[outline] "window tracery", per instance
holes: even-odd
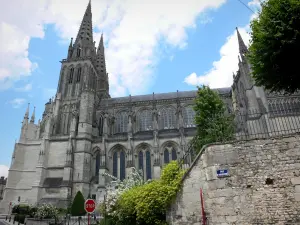
[[[147,109],[143,110],[139,113],[138,123],[139,129],[141,131],[153,130],[152,129],[152,112],[149,110],[145,110]]]
[[[166,108],[161,109],[160,114],[161,114],[160,119],[160,128],[163,129],[174,129],[176,127],[175,114],[176,112],[174,108],[170,107]]]
[[[116,133],[123,133],[127,132],[128,118],[127,112],[123,111],[123,112],[118,113],[116,119]]]
[[[125,151],[122,149],[117,149],[113,154],[113,176],[116,177],[121,180],[124,180],[126,175],[126,162]]]
[[[193,106],[188,106],[186,107],[185,107],[183,111],[184,123],[185,127],[195,127],[195,112],[192,107]]]

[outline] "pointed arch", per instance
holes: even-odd
[[[159,110],[160,114],[160,129],[174,129],[176,126],[176,115],[175,117],[176,112],[175,108],[171,106],[166,107],[162,108]]]
[[[116,116],[115,132],[118,133],[123,133],[127,132],[128,122],[128,112],[126,111],[120,111]]]
[[[140,110],[139,110],[137,114],[138,119],[137,122],[138,130],[141,131],[145,131],[154,129],[152,127],[153,124],[152,119],[152,111],[149,109],[145,108]]]
[[[113,176],[117,177],[119,179],[125,179],[126,175],[126,149],[123,145],[117,144],[110,149],[109,153],[112,154],[113,161],[112,164]]]
[[[169,155],[169,150],[168,149],[164,149],[164,164],[168,164],[170,162]]]
[[[184,107],[183,113],[184,125],[186,127],[194,127],[195,125],[195,112],[192,105],[187,105],[189,106]]]
[[[178,156],[177,153],[179,149],[179,144],[173,141],[165,141],[161,146],[161,151],[164,156],[164,164],[166,164],[170,162],[172,160],[177,160]]]
[[[175,148],[172,148],[171,152],[172,160],[173,162],[173,160],[177,160],[177,153]]]

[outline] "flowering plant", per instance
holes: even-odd
[[[35,212],[35,217],[39,218],[40,219],[54,219],[52,218],[56,219],[59,213],[58,209],[54,206],[50,204],[44,204],[38,208],[36,214]]]
[[[123,193],[130,189],[134,187],[140,186],[146,183],[142,175],[142,171],[138,171],[133,167],[130,169],[132,170],[128,177],[122,181],[115,177],[107,173],[103,173],[102,175],[106,176],[112,179],[112,181],[108,187],[107,186],[106,198],[100,210],[110,216],[116,216],[117,210],[115,210],[117,206],[117,201],[122,194]],[[105,207],[103,210],[103,206]]]

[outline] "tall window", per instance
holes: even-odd
[[[146,152],[146,179],[148,180],[152,178],[151,169],[151,155],[149,150],[147,151]]]
[[[69,80],[69,84],[71,84],[73,80],[74,70],[74,68],[71,68],[70,73]]]
[[[78,47],[77,52],[77,57],[80,57],[81,55],[81,49],[82,48]]]
[[[114,177],[118,177],[118,152],[114,152],[113,157],[113,175]]]
[[[139,170],[143,170],[143,153],[144,152],[140,151],[138,156],[138,160]]]
[[[176,149],[174,148],[172,148],[172,153],[171,151],[172,159],[173,160],[177,160],[177,156]]]
[[[100,152],[97,152],[96,159],[96,165],[95,170],[96,168],[95,174],[98,175],[99,174],[100,164]]]
[[[175,109],[170,107],[169,108],[165,108],[161,110],[161,125],[160,123],[161,129],[172,129],[176,127],[175,124]]]
[[[104,117],[100,116],[99,121],[99,128],[98,126],[99,130],[99,136],[102,136],[103,132],[103,118]]]
[[[139,117],[139,130],[141,131],[152,130],[152,114],[150,110],[144,110],[140,112]]]
[[[116,133],[122,133],[127,132],[128,118],[128,116],[126,112],[121,112],[117,115],[116,128]]]
[[[78,68],[77,75],[76,82],[80,82],[81,76],[81,74],[82,68]]]
[[[125,178],[125,155],[124,151],[121,151],[120,154],[120,180],[124,180]]]
[[[183,115],[184,123],[185,127],[193,127],[195,126],[195,122],[194,120],[195,116],[195,112],[192,107],[193,106],[189,106],[185,108],[184,107]]]
[[[164,163],[167,164],[170,162],[169,156],[169,152],[168,149],[165,149],[164,152]]]

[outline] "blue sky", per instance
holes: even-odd
[[[167,2],[163,5],[154,1],[144,1],[148,6],[135,4],[135,0],[122,1],[92,0],[93,22],[95,33],[95,40],[98,44],[100,33],[104,31],[104,36],[106,48],[106,63],[110,76],[111,96],[118,96],[164,92],[193,90],[197,84],[205,83],[213,87],[221,87],[230,86],[233,72],[237,71],[237,62],[238,50],[235,27],[238,27],[247,44],[250,36],[246,33],[253,13],[244,6],[237,0],[202,0],[200,4],[198,0],[186,0],[184,5],[171,0],[172,10]],[[0,126],[1,140],[0,175],[6,175],[7,167],[10,163],[15,140],[19,139],[21,124],[28,102],[31,110],[36,106],[37,119],[41,118],[45,104],[49,98],[55,95],[60,68],[60,60],[66,57],[69,39],[75,36],[88,1],[79,0],[71,1],[67,0],[61,1],[52,0],[50,3],[42,0],[37,5],[35,0],[28,0],[28,4],[21,6],[21,0],[12,0],[10,5],[0,9],[0,34],[6,44],[0,43],[0,101],[4,103],[1,109]],[[258,1],[241,0],[255,10]]]

